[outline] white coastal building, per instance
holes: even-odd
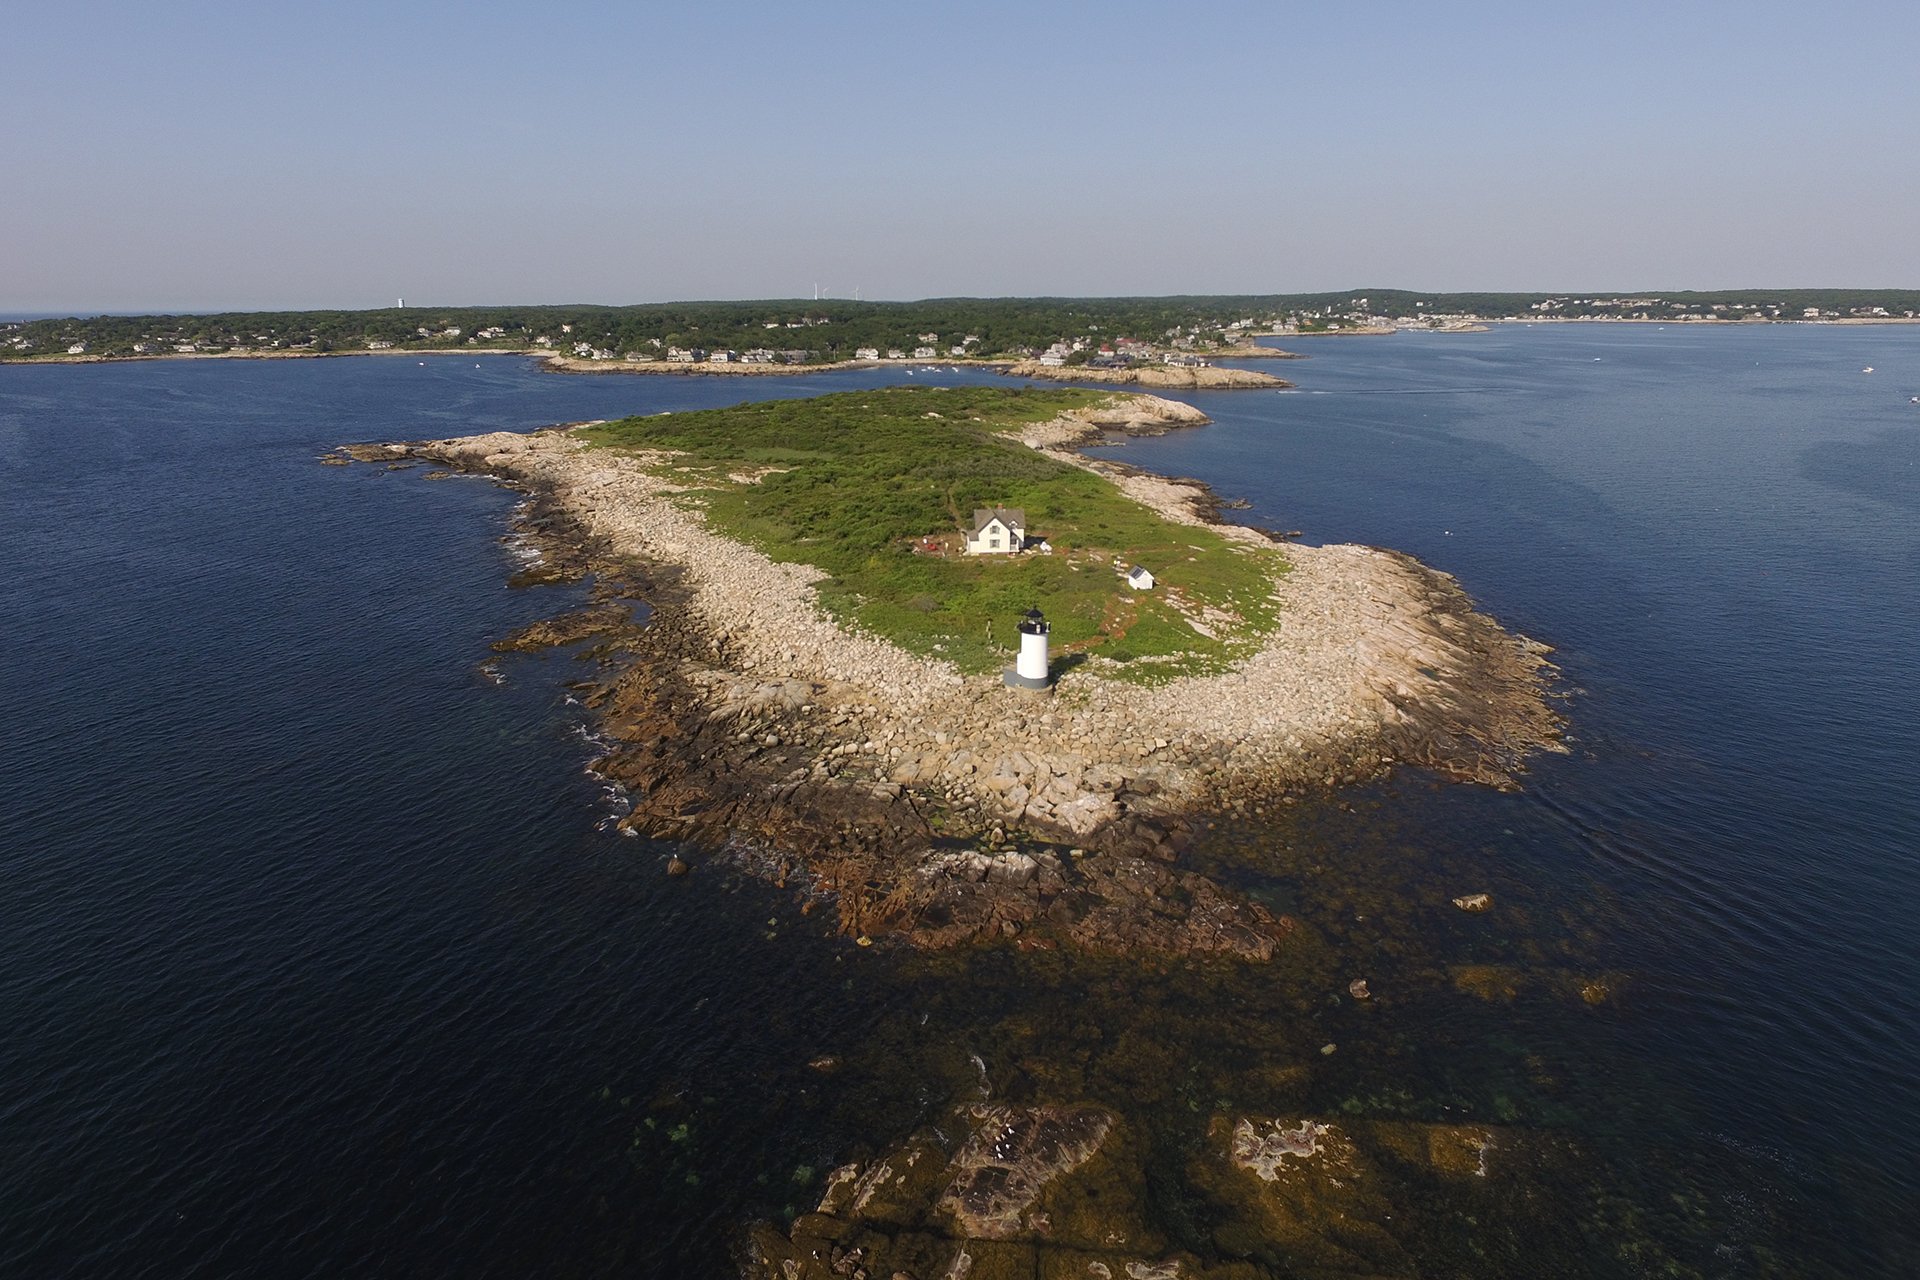
[[[1003,673],[1003,681],[1008,687],[1040,692],[1047,691],[1051,686],[1049,658],[1049,642],[1050,626],[1039,608],[1030,609],[1018,625],[1020,644],[1015,666]]]
[[[1027,526],[1024,510],[996,507],[975,510],[972,529],[965,535],[965,550],[967,554],[1009,554],[1021,551],[1025,544]]]

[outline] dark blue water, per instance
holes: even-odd
[[[27,1275],[647,1274],[721,1272],[741,1222],[803,1206],[821,1168],[906,1132],[998,1037],[1051,983],[998,958],[964,985],[846,946],[767,887],[661,875],[661,851],[598,829],[607,808],[565,689],[574,658],[514,659],[500,687],[476,674],[492,638],[578,599],[578,588],[509,589],[508,495],[483,483],[313,462],[340,441],[444,435],[875,385],[872,373],[770,381],[552,377],[519,360],[394,359],[0,368],[0,716],[0,1272]],[[1799,1269],[1894,1275],[1912,1258],[1920,1143],[1920,805],[1908,774],[1920,754],[1913,644],[1920,607],[1920,335],[1906,329],[1667,330],[1619,326],[1321,342],[1287,372],[1301,391],[1194,396],[1218,425],[1127,446],[1130,462],[1210,480],[1270,526],[1402,548],[1450,572],[1508,623],[1559,647],[1574,746],[1512,797],[1404,778],[1302,819],[1302,838],[1352,850],[1353,876],[1381,850],[1531,907],[1537,926],[1514,946],[1626,974],[1619,1004],[1572,1020],[1515,1009],[1411,1012],[1401,1030],[1427,1046],[1391,1084],[1466,1101],[1502,1073],[1507,1035],[1558,1066],[1557,1093],[1506,1103],[1603,1146],[1752,1169]],[[890,1062],[823,1077],[807,1061],[876,1044]],[[1390,966],[1402,939],[1354,936],[1341,944]],[[1419,950],[1446,963],[1485,943],[1443,936]],[[1384,906],[1410,935],[1458,922]]]

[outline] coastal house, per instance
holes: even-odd
[[[915,348],[913,355],[915,359],[930,360],[937,357],[937,350],[932,346],[924,345]]]
[[[854,358],[863,361],[871,361],[880,359],[879,349],[874,347],[859,347],[854,354]]]
[[[1138,591],[1151,590],[1155,585],[1155,579],[1153,574],[1143,566],[1133,565],[1127,575],[1126,581],[1129,588]]]
[[[965,534],[965,552],[971,555],[1016,553],[1023,549],[1026,535],[1026,519],[1023,509],[995,507],[975,510],[972,528]]]

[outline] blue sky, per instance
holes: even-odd
[[[1427,290],[1920,285],[1920,7],[1904,4],[1241,4],[1195,8],[1158,4],[333,4],[142,3],[8,6],[0,37],[0,311],[424,304],[807,296],[814,286],[871,297],[1294,291],[1392,285]]]

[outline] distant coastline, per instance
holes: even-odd
[[[1401,332],[1470,334],[1512,324],[1754,325],[1758,324],[1901,325],[1920,322],[1920,290],[1807,289],[1619,294],[1426,293],[1383,289],[1346,293],[1130,298],[956,298],[880,303],[829,299],[591,305],[469,306],[142,315],[128,314],[0,319],[0,363],[104,363],[130,360],[287,359],[358,355],[525,355],[553,371],[711,376],[791,376],[860,368],[970,367],[998,370],[1036,379],[1094,381],[1174,388],[1208,385],[1261,385],[1257,373],[1189,374],[1231,362],[1297,358],[1301,353],[1256,345],[1259,341],[1386,336]]]
[[[553,372],[682,376],[794,376],[866,368],[970,368],[1058,380],[1079,380],[1173,388],[1193,385],[1180,379],[1166,380],[1156,376],[1162,365],[1147,364],[1115,369],[1084,365],[1042,366],[1029,359],[955,357],[853,359],[803,364],[783,364],[603,360],[576,357],[536,347],[406,348],[313,351],[309,350],[265,349],[199,352],[32,354],[0,351],[0,365],[62,365],[174,361],[241,361],[383,357],[521,356],[536,359]],[[1838,317],[1779,319],[1745,318],[1562,316],[1492,317],[1443,326],[1399,325],[1255,334],[1259,338],[1302,339],[1391,336],[1402,333],[1465,334],[1490,332],[1493,326],[1574,325],[1626,325],[1663,327],[1753,327],[1774,326],[1853,327],[1917,325],[1920,316]],[[1223,360],[1302,359],[1301,353],[1274,348],[1240,347],[1205,351],[1206,369]],[[1282,379],[1233,385],[1288,385]],[[1145,373],[1144,377],[1109,376]]]

